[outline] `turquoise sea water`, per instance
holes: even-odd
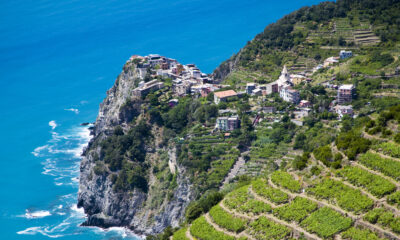
[[[1,91],[0,110],[0,178],[2,189],[0,193],[0,239],[45,239],[49,238],[72,239],[137,239],[120,227],[105,231],[95,228],[77,227],[85,218],[84,214],[75,207],[78,188],[79,166],[79,154],[89,138],[87,129],[78,125],[83,122],[93,122],[97,116],[98,105],[105,96],[106,90],[111,87],[123,64],[131,55],[157,53],[174,58],[184,63],[195,63],[205,72],[210,72],[221,62],[236,52],[267,25],[301,6],[315,4],[318,0],[291,0],[281,1],[265,0],[261,1],[249,0],[244,1],[178,0],[165,1],[157,0],[112,1],[62,0],[0,1],[0,87]]]

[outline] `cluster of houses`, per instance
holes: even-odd
[[[292,87],[304,82],[308,82],[312,80],[301,74],[289,74],[286,65],[283,69],[279,78],[274,82],[267,84],[247,83],[244,92],[237,92],[233,90],[216,91],[227,86],[212,84],[212,80],[208,75],[203,73],[193,64],[182,65],[174,59],[161,56],[157,54],[151,54],[144,57],[135,55],[131,57],[129,61],[136,61],[136,77],[143,79],[155,79],[147,82],[143,81],[139,83],[138,87],[133,90],[133,97],[141,98],[152,91],[164,88],[164,82],[158,80],[156,76],[159,76],[172,79],[172,88],[175,98],[168,102],[169,106],[173,107],[178,104],[179,98],[188,94],[205,97],[212,92],[214,93],[214,103],[217,104],[242,95],[247,94],[253,96],[263,96],[278,92],[283,101],[289,102],[298,106],[294,113],[294,119],[292,119],[297,125],[302,125],[302,119],[310,114],[312,105],[309,101],[300,99],[300,93]],[[355,93],[355,89],[353,85],[348,84],[334,87],[337,89],[337,99],[331,103],[331,110],[337,113],[340,118],[347,115],[352,117],[354,114],[351,105],[346,105],[352,101]],[[240,121],[237,115],[234,115],[217,117],[215,128],[221,131],[232,131],[240,127]],[[352,56],[352,52],[342,50],[338,57],[331,57],[325,60],[323,65],[318,67],[326,67],[334,63],[338,62],[339,58],[344,59]],[[275,107],[265,107],[261,110],[266,113],[275,113]]]
[[[353,109],[351,105],[345,105],[350,103],[353,99],[355,95],[355,88],[353,84],[346,84],[340,86],[337,91],[337,96],[335,101],[331,103],[331,109],[337,113],[339,117],[340,118],[341,118],[346,115],[353,117],[354,115]]]
[[[200,69],[194,64],[188,64],[184,65],[179,63],[177,60],[161,56],[157,54],[151,54],[144,57],[136,55],[132,56],[129,61],[137,61],[136,68],[136,78],[144,79],[149,75],[153,78],[159,76],[172,79],[172,91],[178,98],[189,94],[198,94],[204,97],[218,89],[225,86],[212,84],[212,79],[206,74],[200,71]],[[160,89],[164,87],[159,80],[153,80],[147,83],[141,82],[139,85],[134,91],[135,92],[134,96],[140,97],[155,89]]]
[[[324,60],[323,64],[320,64],[316,66],[313,70],[314,73],[320,69],[324,68],[328,68],[328,67],[337,63],[339,63],[339,60],[342,59],[342,60],[345,59],[352,57],[353,55],[352,51],[341,50],[339,53],[339,56],[337,57],[332,56]]]
[[[290,103],[297,104],[300,102],[300,93],[292,87],[306,81],[310,81],[312,80],[302,75],[296,74],[289,75],[286,65],[284,67],[279,78],[279,79],[271,83],[262,85],[258,85],[255,83],[247,83],[246,88],[246,93],[250,95],[268,95],[274,93],[279,93],[280,97],[285,101]]]

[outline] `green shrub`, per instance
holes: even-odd
[[[346,185],[341,182],[330,179],[324,179],[324,180],[314,185],[307,189],[307,192],[312,194],[319,198],[326,199],[331,201],[335,201],[337,205],[346,210],[357,213],[367,211],[373,207],[374,201],[361,193],[360,191],[352,188]]]
[[[343,239],[352,240],[384,240],[380,238],[375,234],[375,233],[368,229],[363,229],[356,227],[352,227],[342,233],[342,237]]]
[[[378,220],[382,213],[386,211],[382,208],[376,208],[370,211],[366,214],[364,215],[363,219],[373,224],[377,223]]]
[[[333,161],[333,157],[332,152],[329,144],[324,146],[320,147],[314,150],[313,153],[316,159],[320,161],[326,166],[330,167]]]
[[[272,209],[270,205],[261,201],[253,199],[248,199],[244,204],[240,206],[239,210],[246,213],[252,213],[257,215],[263,213],[271,212]]]
[[[318,205],[312,201],[309,200],[304,198],[298,197],[297,196],[294,200],[287,204],[281,207],[274,209],[274,214],[288,222],[294,221],[299,222],[302,220],[312,212],[316,210],[318,207]]]
[[[224,210],[218,205],[217,205],[212,208],[211,209],[209,213],[214,222],[218,225],[230,231],[232,231],[238,233],[244,230],[246,225],[246,221],[239,218],[234,217],[229,213]]]
[[[400,207],[400,192],[398,191],[397,191],[393,193],[387,197],[387,201],[389,204],[396,205],[398,207]]]
[[[222,200],[224,196],[222,193],[218,192],[213,192],[208,194],[201,198],[197,201],[190,203],[186,210],[186,219],[190,222],[197,218],[202,214],[207,212],[215,205]]]
[[[293,192],[300,192],[301,188],[301,187],[300,183],[293,178],[293,176],[286,172],[280,171],[276,171],[272,173],[271,177],[271,181],[277,185],[287,189]]]
[[[369,152],[368,152],[362,155],[361,155],[359,159],[362,164],[374,170],[380,171],[381,172],[385,175],[393,178],[397,180],[400,180],[400,162],[388,158],[384,158],[377,154]]]
[[[262,216],[250,223],[250,227],[248,230],[249,234],[255,238],[261,240],[268,240],[266,239],[277,240],[286,239],[286,237],[290,234],[291,230],[287,228],[287,227],[272,221],[263,216]]]
[[[355,131],[350,131],[346,133],[342,133],[337,137],[336,142],[338,149],[342,150],[346,150],[345,153],[348,157],[350,160],[354,160],[357,154],[364,153],[368,151],[369,147],[371,144],[370,140],[363,138],[360,133],[356,133]]]
[[[187,227],[183,227],[185,228],[182,228],[177,231],[173,234],[173,240],[189,240],[186,236],[186,232],[188,228]]]
[[[202,216],[193,221],[191,228],[190,226],[190,233],[195,237],[202,240],[213,240],[217,239],[222,240],[235,240],[235,238],[218,231],[213,228],[213,226],[208,223],[204,216]]]
[[[315,233],[319,236],[324,238],[328,238],[339,232],[350,228],[352,224],[352,219],[344,217],[339,213],[327,207],[323,207],[314,212],[308,217],[303,221],[301,222],[301,226],[305,228],[308,231]]]
[[[374,145],[373,148],[374,150],[379,151],[379,150],[383,152],[386,155],[388,155],[395,158],[400,158],[400,147],[399,145],[392,142],[384,142],[377,145]]]
[[[370,192],[376,197],[380,198],[396,190],[396,185],[395,185],[386,179],[377,175],[371,173],[358,167],[346,166],[337,172],[337,174],[356,186],[360,186],[366,189]]]
[[[267,184],[262,180],[257,180],[252,183],[252,188],[254,192],[263,197],[274,203],[279,204],[287,202],[289,198],[287,194],[278,189],[273,188]]]

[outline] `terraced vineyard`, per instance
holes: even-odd
[[[353,161],[344,160],[343,165],[340,169],[327,168],[321,161],[314,158],[313,162],[324,169],[318,178],[307,176],[307,171],[287,171],[279,170],[252,181],[251,184],[239,188],[227,194],[224,199],[207,213],[197,219],[191,224],[175,233],[172,239],[195,239],[199,240],[218,239],[334,239],[365,240],[400,239],[400,172],[399,145],[392,142],[382,142],[375,146],[369,151],[360,155]],[[333,153],[341,151],[333,147]]]
[[[325,177],[321,179],[316,179],[306,186],[296,180],[300,176],[279,171],[275,172],[267,179],[259,179],[226,195],[223,201],[212,208],[210,212],[194,221],[187,230],[182,229],[174,235],[173,239],[304,239],[336,239],[336,235],[342,239],[400,239],[400,218],[396,213],[381,207],[375,207],[378,203],[356,188],[359,186],[372,192],[381,185],[388,191],[382,192],[378,191],[375,195],[392,199],[394,203],[398,204],[399,196],[396,192],[390,193],[393,189],[393,185],[385,179],[359,168],[347,166],[338,171],[337,175],[347,179],[349,185],[342,182]],[[366,180],[371,179],[371,184]],[[305,187],[305,191],[299,190]]]

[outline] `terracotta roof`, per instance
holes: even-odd
[[[233,90],[228,90],[226,91],[216,92],[213,94],[219,98],[223,98],[228,97],[235,96],[238,94]]]

